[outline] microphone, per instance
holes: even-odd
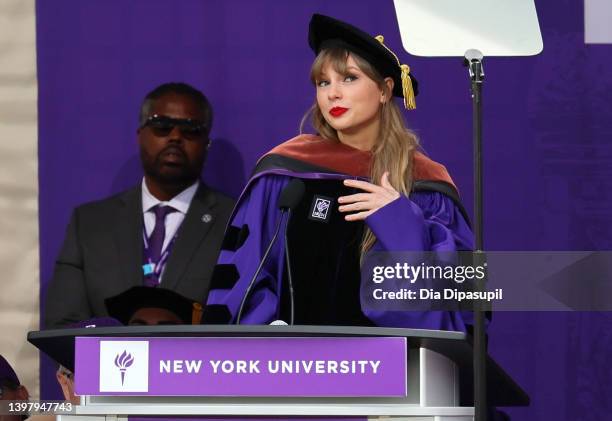
[[[302,180],[297,178],[293,178],[282,191],[279,197],[278,203],[278,207],[282,210],[286,210],[290,211],[295,208],[302,198],[305,190],[305,186]]]
[[[300,179],[294,178],[283,188],[279,196],[278,207],[281,211],[281,215],[275,228],[275,231],[254,274],[249,283],[240,304],[239,310],[237,314],[235,324],[240,324],[241,317],[247,300],[256,280],[264,265],[277,238],[280,229],[284,214],[286,213],[290,216],[291,209],[295,208],[303,196],[305,189],[304,183]],[[292,320],[293,318],[293,291],[291,277],[290,267],[288,267],[290,288],[291,308]],[[285,252],[285,257],[288,262],[287,242]],[[287,241],[286,226],[285,228],[285,243]]]
[[[297,206],[304,194],[305,190],[305,186],[302,180],[296,178],[292,180],[281,194],[279,201],[279,208],[287,210],[287,222],[284,229],[285,253],[285,260],[287,268],[287,280],[289,292],[290,308],[289,326],[294,324],[294,294],[290,256],[288,236],[288,228],[291,216],[291,211]]]

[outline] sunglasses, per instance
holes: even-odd
[[[161,137],[168,136],[173,131],[175,127],[178,127],[182,135],[187,139],[194,140],[204,137],[207,131],[205,126],[200,120],[186,119],[178,119],[155,114],[150,116],[140,128],[149,127],[155,136]]]

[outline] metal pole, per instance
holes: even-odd
[[[474,230],[475,240],[474,265],[480,265],[484,263],[483,214],[483,182],[482,159],[482,87],[484,79],[484,73],[482,64],[483,54],[477,50],[469,50],[464,54],[468,66],[471,82],[471,88],[473,119],[473,129],[474,201]],[[485,313],[482,302],[476,300],[474,306],[474,353],[473,357],[474,371],[474,391],[475,421],[486,421],[487,416],[486,363],[486,342]],[[485,278],[476,282],[476,291],[485,291]]]

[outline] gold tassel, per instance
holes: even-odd
[[[401,74],[402,88],[404,99],[404,105],[406,109],[411,110],[416,109],[416,101],[413,87],[411,79],[409,73],[410,73],[410,69],[408,65],[403,64],[399,67],[401,67]]]
[[[384,35],[378,35],[373,37],[388,51],[392,54],[401,70],[402,93],[404,98],[404,105],[406,109],[411,110],[416,109],[416,100],[412,83],[409,73],[410,73],[410,69],[408,65],[401,64],[396,54],[384,44]]]
[[[192,325],[200,324],[203,312],[203,307],[200,303],[196,302],[193,302],[192,317]]]

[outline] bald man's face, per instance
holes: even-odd
[[[182,319],[174,313],[165,309],[157,308],[142,308],[134,313],[128,322],[128,325],[138,325],[142,326],[161,325],[175,325],[184,324]]]

